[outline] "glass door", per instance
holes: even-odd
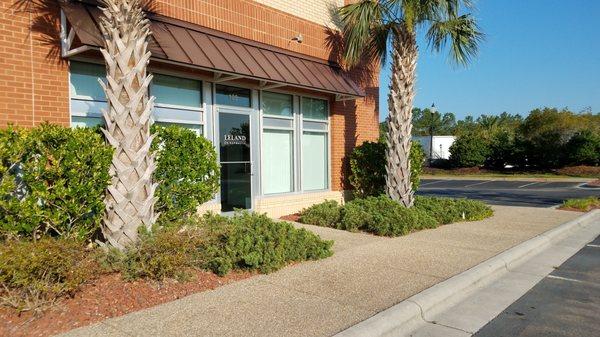
[[[221,209],[224,213],[236,209],[248,209],[252,208],[252,178],[251,143],[250,120],[250,115],[236,111],[229,112],[228,109],[219,108],[218,116],[219,120],[219,140],[221,171]]]

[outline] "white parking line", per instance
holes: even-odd
[[[557,279],[567,281],[579,283],[581,283],[584,281],[569,278],[557,276],[552,275],[548,275],[547,278]]]
[[[485,181],[476,183],[463,186],[464,187],[469,187],[473,186],[480,185],[491,182],[495,181],[497,180],[489,180]]]
[[[535,184],[541,183],[539,182],[531,182],[533,183],[528,183],[517,187],[517,188],[521,188]]]
[[[445,181],[446,180],[439,180],[435,181],[422,184],[420,184],[421,187],[424,186],[433,184],[438,183]]]
[[[600,245],[591,244],[587,244],[588,247],[599,248],[600,248]]]

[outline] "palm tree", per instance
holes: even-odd
[[[344,59],[350,66],[355,65],[365,56],[377,59],[384,63],[387,53],[388,45],[391,41],[392,73],[388,100],[389,116],[387,141],[386,192],[389,197],[400,202],[407,207],[412,206],[414,199],[410,176],[410,167],[409,156],[411,143],[412,115],[416,65],[418,54],[416,37],[417,29],[428,25],[426,37],[433,51],[440,51],[449,41],[451,58],[458,64],[466,65],[477,52],[478,45],[483,36],[471,14],[460,14],[461,8],[471,4],[469,0],[362,0],[339,9],[342,22],[345,48]]]
[[[106,210],[101,231],[111,245],[120,249],[137,240],[139,227],[151,228],[157,217],[154,210],[156,184],[152,183],[152,175],[155,169],[154,156],[150,150],[153,137],[150,133],[151,119],[154,97],[149,97],[148,87],[153,77],[147,73],[147,65],[149,61],[148,40],[150,33],[150,27],[143,10],[141,0],[101,0],[102,17],[100,26],[103,34],[105,46],[101,51],[106,64],[106,83],[101,82],[108,101],[108,107],[103,113],[106,127],[102,130],[107,140],[115,149],[110,169],[112,178],[105,197]]]

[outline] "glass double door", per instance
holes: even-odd
[[[252,209],[252,151],[251,112],[236,111],[223,108],[219,108],[218,112],[219,126],[219,143],[221,170],[221,208],[222,212],[232,211],[235,209]]]

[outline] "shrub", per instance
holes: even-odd
[[[279,269],[291,261],[314,260],[324,258],[332,254],[331,247],[334,242],[322,240],[316,235],[304,229],[297,229],[287,222],[275,222],[263,214],[244,212],[238,212],[232,218],[227,218],[217,215],[206,215],[203,219],[203,223],[208,229],[211,237],[215,237],[207,247],[208,257],[207,266],[217,274],[224,275],[232,268],[258,270],[263,273],[268,273]]]
[[[481,201],[466,199],[458,199],[434,197],[429,197],[417,196],[415,199],[415,203],[414,208],[419,209],[435,218],[438,223],[443,224],[447,224],[459,221],[472,221],[481,220],[490,216],[493,214],[493,210]]]
[[[356,230],[360,229],[377,235],[388,236],[395,236],[404,235],[413,230],[436,227],[437,223],[434,219],[419,209],[413,208],[407,208],[392,200],[385,196],[369,197],[363,199],[356,199],[348,203],[344,207],[343,216],[339,228],[349,230]]]
[[[489,146],[486,141],[476,134],[474,133],[468,133],[457,137],[450,148],[450,156],[449,160],[454,167],[465,167],[480,166],[484,164],[489,154]]]
[[[156,137],[151,147],[156,151],[157,168],[154,174],[154,179],[159,182],[156,192],[157,197],[156,210],[161,213],[160,218],[161,223],[167,224],[174,220],[194,214],[199,205],[213,198],[218,189],[220,173],[217,161],[217,155],[211,142],[192,131],[178,126],[164,126],[154,125],[153,130]]]
[[[600,198],[595,196],[592,196],[585,198],[569,199],[564,201],[561,207],[562,208],[570,209],[574,209],[582,211],[588,211],[596,208],[600,208]]]
[[[76,128],[72,129],[50,124],[45,124],[29,130],[9,129],[0,131],[0,236],[9,236],[38,237],[46,234],[54,236],[73,236],[79,238],[90,238],[98,230],[104,208],[103,197],[110,178],[108,170],[112,157],[112,148],[105,144],[99,133],[93,129]]]
[[[565,146],[565,152],[566,156],[565,163],[571,165],[590,165],[595,166],[600,165],[600,134],[592,132],[591,130],[585,130],[576,134],[569,140]]]
[[[351,174],[349,178],[350,183],[354,188],[353,192],[356,197],[362,197],[378,195],[383,193],[386,181],[386,145],[383,143],[367,141],[354,148],[350,156],[350,166]]]
[[[370,196],[376,196],[384,193],[386,180],[386,145],[380,142],[376,143],[367,141],[356,147],[350,156],[350,167],[351,173],[349,177],[350,184],[354,187],[354,196],[360,198]],[[417,190],[420,182],[420,176],[422,172],[425,154],[419,142],[413,141],[409,157],[411,166],[411,179],[413,190]]]
[[[334,200],[325,200],[324,202],[316,204],[307,208],[302,210],[300,213],[299,221],[303,223],[308,224],[326,227],[335,227],[340,220],[342,207]]]
[[[203,245],[206,240],[203,233],[198,228],[159,227],[151,232],[141,232],[140,239],[134,244],[128,247],[126,251],[119,257],[119,251],[112,251],[108,253],[113,255],[113,268],[121,272],[124,279],[131,280],[142,278],[147,278],[160,281],[168,278],[182,281],[189,279],[191,269],[201,266],[204,260],[202,259]]]
[[[69,239],[58,239],[45,237],[37,241],[24,241],[10,240],[0,245],[0,294],[3,304],[11,306],[19,310],[30,310],[55,300],[60,296],[71,295],[83,284],[94,276],[97,266],[90,254],[85,250],[84,246],[80,241]]]
[[[516,163],[515,155],[516,151],[516,146],[514,132],[506,130],[502,130],[494,134],[491,138],[489,145],[489,155],[487,158],[485,163],[486,167],[497,169],[504,169],[506,165]]]

